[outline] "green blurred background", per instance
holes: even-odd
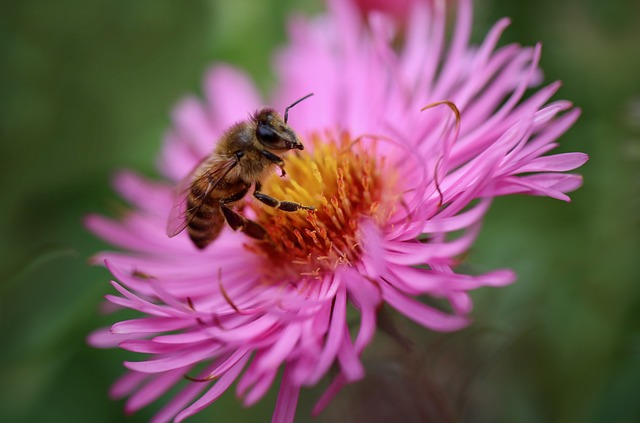
[[[84,343],[87,332],[112,320],[97,313],[103,295],[111,291],[106,270],[86,265],[89,255],[108,247],[82,229],[82,217],[89,212],[110,213],[122,203],[110,189],[110,177],[117,169],[131,168],[156,177],[154,164],[173,104],[186,93],[199,92],[203,72],[212,62],[225,61],[246,69],[266,93],[276,80],[269,67],[272,48],[285,43],[285,17],[294,10],[311,13],[323,9],[320,0],[236,1],[126,1],[4,1],[0,7],[0,113],[2,206],[0,210],[0,420],[12,422],[48,421],[147,421],[157,406],[151,406],[130,417],[122,414],[122,403],[108,400],[107,388],[122,371],[120,361],[132,355],[114,350],[93,350]],[[592,159],[581,170],[586,182],[569,203],[524,196],[497,200],[467,264],[472,271],[511,266],[520,275],[517,283],[504,289],[484,289],[475,293],[474,327],[453,335],[428,334],[396,318],[416,345],[408,360],[380,335],[366,358],[369,378],[350,388],[322,415],[320,421],[362,421],[361,404],[373,398],[388,411],[400,406],[384,389],[410,374],[421,374],[399,388],[420,399],[401,406],[406,413],[426,398],[420,394],[428,386],[435,403],[445,403],[452,421],[487,421],[640,422],[640,45],[640,3],[636,0],[601,1],[597,0],[489,0],[476,3],[474,39],[477,43],[498,18],[509,15],[514,21],[501,41],[529,45],[542,40],[545,81],[564,80],[559,97],[571,99],[584,110],[581,119],[562,139],[561,151],[585,151]],[[245,411],[230,394],[191,421],[270,421],[275,395],[274,391],[256,406]],[[303,391],[297,419],[305,422],[321,388]]]

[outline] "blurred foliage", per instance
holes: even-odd
[[[321,1],[283,0],[270,2],[194,0],[189,2],[156,1],[13,0],[0,4],[0,180],[2,184],[0,288],[0,416],[10,421],[147,421],[157,406],[151,406],[132,417],[123,417],[122,402],[108,400],[107,388],[120,373],[125,352],[94,350],[85,345],[86,333],[110,321],[97,312],[102,296],[110,291],[107,271],[86,265],[89,255],[107,246],[82,229],[82,216],[92,212],[109,213],[119,201],[108,184],[114,171],[125,166],[155,176],[154,163],[174,103],[187,92],[199,92],[202,75],[211,63],[225,61],[247,69],[265,92],[274,81],[269,62],[273,49],[285,41],[285,20],[292,10],[312,12],[322,9]],[[469,400],[468,407],[449,401],[456,417],[466,421],[599,421],[632,422],[640,420],[640,214],[640,25],[640,5],[636,0],[477,1],[474,36],[477,42],[496,19],[509,15],[513,21],[502,42],[543,43],[542,65],[547,81],[564,80],[560,97],[572,99],[584,111],[579,123],[562,138],[561,150],[589,152],[592,160],[581,169],[586,185],[572,195],[572,204],[527,197],[497,199],[468,264],[479,270],[510,266],[520,275],[517,283],[504,289],[484,289],[476,293],[475,326],[458,334],[444,336],[406,328],[418,341],[411,360],[400,360],[381,334],[376,341],[384,345],[367,353],[368,379],[347,389],[320,419],[344,422],[357,417],[355,402],[372,386],[385,387],[385,377],[413,372],[383,369],[394,363],[444,363],[438,374],[411,381],[412,392],[432,392],[451,382],[447,369],[468,381],[453,390]],[[192,421],[267,421],[276,398],[274,392],[253,408],[245,411],[231,394]],[[303,391],[298,417],[303,422],[320,389]],[[437,357],[428,353],[445,343]]]

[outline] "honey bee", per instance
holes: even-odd
[[[287,125],[289,109],[314,94],[311,93],[296,101],[285,109],[284,120],[274,109],[266,107],[260,109],[248,120],[239,122],[230,127],[218,141],[212,153],[201,161],[190,174],[179,183],[176,191],[174,204],[170,214],[166,230],[168,236],[173,237],[186,228],[191,239],[197,248],[204,249],[218,237],[226,221],[233,230],[240,230],[250,237],[261,240],[267,238],[267,232],[261,225],[244,217],[234,209],[254,184],[253,197],[264,204],[286,212],[294,212],[300,210],[315,210],[315,208],[290,201],[280,201],[261,192],[261,182],[276,165],[281,169],[281,177],[285,175],[283,158],[279,156],[291,149],[303,150],[304,147],[291,127]]]

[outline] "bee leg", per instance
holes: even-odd
[[[262,240],[267,238],[267,231],[259,224],[242,216],[225,205],[222,205],[221,208],[224,216],[227,222],[234,231],[239,229],[247,235],[255,239]]]
[[[262,154],[270,161],[275,164],[280,168],[281,172],[281,177],[285,177],[286,173],[284,169],[284,161],[278,156],[266,150],[262,150],[261,153]]]
[[[269,206],[280,210],[288,212],[293,212],[301,209],[314,211],[316,207],[309,206],[305,206],[299,203],[287,201],[281,201],[267,195],[261,192],[261,183],[256,183],[255,189],[253,195],[256,199]]]
[[[229,197],[220,200],[220,206],[226,221],[233,230],[237,230],[239,229],[250,237],[261,240],[267,238],[267,232],[262,226],[257,223],[247,219],[229,207],[227,204],[238,201],[244,197],[250,188],[248,187]]]

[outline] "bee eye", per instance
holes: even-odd
[[[258,125],[256,132],[256,134],[260,142],[264,144],[275,144],[279,142],[280,138],[273,129],[268,126],[264,125]]]

